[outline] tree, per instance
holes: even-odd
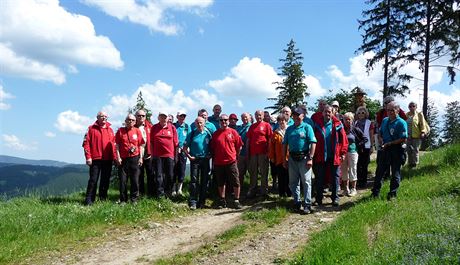
[[[447,104],[446,108],[446,112],[444,116],[444,133],[443,137],[444,139],[444,143],[449,144],[460,143],[460,103],[459,101],[455,101]]]
[[[341,113],[344,113],[350,111],[354,108],[353,104],[355,103],[353,101],[354,97],[353,90],[349,91],[342,89],[337,93],[335,95],[331,95],[322,97],[317,100],[317,106],[320,100],[326,101],[329,105],[333,101],[338,101],[340,107]],[[375,119],[375,113],[381,108],[379,100],[373,100],[366,97],[365,99],[366,107],[369,112],[369,119]],[[314,110],[314,107],[311,107],[310,110]]]
[[[460,42],[460,0],[410,0],[412,8],[406,16],[410,22],[406,27],[409,31],[409,35],[414,47],[419,48],[412,51],[408,58],[410,60],[418,60],[420,67],[424,74],[423,114],[427,115],[428,108],[429,72],[429,67],[445,67],[450,79],[451,85],[455,80],[456,71],[460,71],[457,67],[460,61],[460,52],[459,48]],[[435,64],[435,62],[450,56],[448,65],[442,64]]]
[[[272,106],[267,107],[264,109],[274,109],[273,113],[280,112],[283,107],[287,106],[291,108],[291,109],[302,104],[306,104],[304,98],[310,95],[307,92],[307,86],[304,82],[304,72],[302,68],[303,64],[303,58],[301,53],[298,48],[295,47],[295,42],[291,39],[287,46],[287,49],[283,49],[286,53],[286,57],[280,60],[284,64],[278,69],[282,71],[277,74],[284,79],[280,82],[274,82],[277,86],[276,88],[279,92],[278,98],[268,98],[268,100],[275,101],[277,102]]]
[[[133,114],[137,111],[143,109],[146,113],[146,119],[150,121],[151,121],[151,118],[152,114],[151,110],[147,108],[147,105],[144,100],[142,95],[142,91],[139,91],[139,93],[137,97],[136,105],[128,110],[128,112]]]
[[[438,118],[439,113],[437,108],[434,104],[433,101],[430,100],[428,104],[428,110],[427,114],[426,119],[427,122],[430,127],[430,134],[424,139],[422,143],[421,150],[428,150],[428,149],[432,150],[437,148],[439,143],[440,135],[439,127]]]
[[[389,95],[393,95],[398,94],[403,96],[408,89],[406,82],[410,81],[411,76],[399,73],[399,69],[407,63],[404,54],[410,50],[408,34],[405,34],[407,20],[406,22],[405,12],[409,7],[405,1],[395,0],[368,0],[366,3],[374,7],[370,9],[362,12],[364,19],[359,21],[359,30],[364,30],[362,46],[356,51],[365,53],[371,51],[375,53],[373,57],[368,59],[366,66],[368,73],[373,70],[376,64],[384,59],[383,68],[384,72],[383,89],[383,98]]]

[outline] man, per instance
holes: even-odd
[[[245,144],[247,140],[247,133],[251,125],[250,118],[250,114],[246,112],[242,114],[241,115],[242,124],[237,127],[237,131],[242,140],[243,144],[243,146],[239,155],[238,160],[238,168],[240,184],[242,186],[244,182],[244,177],[246,174],[248,167],[248,156],[247,145]]]
[[[218,129],[220,125],[219,122],[219,117],[222,111],[222,107],[218,104],[215,104],[213,108],[213,115],[208,118],[208,121],[212,123],[215,127],[217,129]]]
[[[299,106],[304,112],[305,113],[304,116],[303,122],[308,124],[313,128],[314,128],[314,124],[313,120],[309,117],[307,115],[308,111],[307,110],[307,106],[304,104],[303,104]]]
[[[331,105],[333,108],[333,115],[337,117],[338,120],[342,122],[342,125],[344,121],[343,116],[340,112],[340,106],[338,101],[334,100],[335,101],[332,101]]]
[[[311,118],[314,122],[314,120],[318,120],[322,119],[323,115],[324,108],[327,104],[328,103],[324,100],[322,99],[318,101],[318,107],[317,111],[313,114],[312,114]]]
[[[328,171],[332,178],[332,192],[331,197],[333,206],[339,206],[339,197],[338,193],[339,187],[339,166],[344,159],[348,149],[348,142],[346,134],[342,124],[333,114],[333,110],[332,106],[326,105],[323,110],[323,115],[320,119],[318,116],[314,116],[313,122],[315,123],[314,133],[317,140],[314,157],[314,163],[313,168],[316,180],[316,199],[315,204],[320,206],[322,205],[324,182]]]
[[[144,171],[147,176],[147,194],[149,197],[153,196],[154,184],[154,180],[152,166],[151,161],[150,138],[150,134],[152,125],[146,118],[146,111],[141,109],[137,111],[135,115],[136,117],[136,122],[135,127],[141,131],[145,144],[144,153],[143,158],[144,160],[140,168],[139,179],[139,192],[142,197],[145,193]]]
[[[352,91],[354,96],[353,109],[351,110],[354,114],[356,112],[359,107],[366,107],[365,98],[366,94],[367,95],[361,88],[357,86]]]
[[[100,175],[101,178],[99,188],[99,200],[106,200],[109,186],[113,160],[116,158],[114,132],[110,126],[111,124],[107,121],[108,117],[106,112],[101,111],[97,113],[97,119],[93,125],[89,126],[83,142],[83,146],[87,165],[89,166],[89,177],[85,199],[85,205],[90,205],[94,203],[96,195],[97,183]]]
[[[236,114],[232,113],[231,115],[230,113],[229,120],[229,127],[236,130],[237,128],[237,126],[238,118]]]
[[[387,195],[387,199],[390,200],[396,197],[398,188],[401,180],[401,169],[404,153],[404,147],[402,146],[405,142],[407,138],[407,123],[398,115],[399,111],[399,106],[396,102],[391,102],[386,105],[386,112],[388,113],[388,117],[384,118],[380,127],[379,134],[379,142],[381,145],[381,156],[377,163],[377,168],[372,194],[373,197],[378,197],[382,186],[384,173],[391,167],[391,175],[390,190]]]
[[[293,196],[295,209],[303,214],[307,214],[311,213],[311,181],[313,160],[312,161],[316,146],[316,139],[312,127],[308,124],[303,122],[305,114],[304,110],[301,108],[296,108],[293,113],[294,124],[287,128],[283,142],[284,147],[283,150],[284,157],[286,157],[289,149],[289,160],[284,162],[284,166],[288,169],[289,175],[289,186]],[[300,195],[300,185],[302,185],[304,194],[303,202],[301,204]]]
[[[176,153],[176,149],[178,145],[178,138],[176,129],[172,124],[167,121],[168,119],[166,112],[160,111],[158,117],[159,122],[152,127],[150,139],[151,139],[152,161],[152,165],[155,177],[155,185],[156,189],[155,196],[158,197],[168,196],[172,195],[173,174],[174,164],[174,158]]]
[[[204,109],[200,109],[198,112],[197,116],[200,117],[202,117],[205,121],[205,129],[209,131],[212,135],[216,130],[217,129],[215,125],[209,121],[208,120],[208,114],[206,110]],[[192,123],[191,126],[190,125],[192,131],[196,129],[196,127],[195,123]]]
[[[264,111],[263,121],[269,123],[271,126],[272,127],[272,131],[274,131],[275,130],[276,122],[272,122],[272,118],[269,112],[270,111]]]
[[[207,186],[210,167],[209,168],[210,152],[209,146],[212,136],[204,127],[205,121],[202,117],[197,117],[195,121],[196,126],[196,130],[189,132],[183,146],[184,153],[190,160],[190,196],[189,205],[190,209],[194,210],[198,207],[202,209],[205,205],[207,192]]]
[[[185,177],[186,164],[187,158],[183,150],[184,143],[186,138],[188,134],[191,130],[190,126],[186,123],[185,124],[186,113],[182,111],[178,112],[176,117],[178,121],[174,125],[177,131],[178,139],[178,147],[176,155],[174,170],[174,174],[172,192],[172,196],[178,195],[182,195],[182,188]]]
[[[125,127],[121,127],[117,132],[115,138],[117,153],[117,158],[116,162],[119,167],[120,189],[120,202],[124,203],[128,201],[127,190],[127,185],[128,177],[130,180],[130,199],[132,203],[136,203],[139,197],[139,175],[140,171],[139,168],[143,163],[144,148],[145,142],[141,132],[138,128],[134,127],[136,120],[135,116],[132,114],[128,114],[125,120]]]
[[[250,198],[256,197],[259,171],[261,176],[261,188],[260,193],[262,196],[266,196],[268,191],[268,168],[269,164],[268,157],[268,148],[269,142],[272,136],[272,129],[269,123],[263,121],[263,111],[258,109],[255,113],[255,123],[251,125],[247,133],[247,142],[246,140],[249,156],[249,163],[250,185],[247,197]]]
[[[294,124],[293,118],[291,116],[292,112],[290,107],[286,106],[281,109],[281,114],[283,114],[287,116],[288,118],[288,124],[286,125],[291,126],[293,124]],[[278,124],[275,124],[272,128],[272,130],[276,130],[278,128]]]
[[[214,172],[217,183],[219,200],[218,207],[223,208],[227,207],[225,196],[225,183],[231,183],[234,194],[234,208],[240,209],[241,205],[239,201],[240,191],[240,185],[237,164],[237,159],[243,143],[241,138],[235,130],[228,127],[229,122],[228,117],[225,113],[220,116],[220,128],[212,135],[211,148],[213,156],[214,166]]]

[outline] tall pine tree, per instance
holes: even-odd
[[[151,118],[152,114],[151,110],[147,108],[147,104],[146,104],[144,99],[143,98],[142,91],[139,91],[139,93],[137,97],[136,105],[131,108],[130,108],[128,112],[133,114],[137,111],[143,109],[146,113],[146,119],[150,121],[151,121]]]
[[[277,74],[284,79],[280,82],[274,82],[277,86],[276,88],[279,92],[279,96],[276,98],[268,98],[268,100],[275,101],[277,102],[272,106],[266,107],[266,109],[274,109],[273,113],[280,112],[283,107],[287,106],[291,108],[291,109],[300,104],[306,104],[304,98],[310,95],[307,91],[307,86],[304,82],[304,72],[302,68],[303,64],[303,57],[299,49],[295,47],[295,42],[291,39],[284,51],[286,53],[286,57],[280,60],[284,65],[278,68],[281,72]]]
[[[460,103],[459,101],[455,101],[447,104],[446,108],[446,112],[444,116],[444,133],[443,137],[444,139],[444,143],[449,144],[460,143]]]
[[[440,137],[440,130],[438,120],[439,111],[432,101],[430,100],[428,104],[428,110],[427,114],[426,119],[427,122],[430,127],[430,132],[428,136],[424,139],[422,143],[421,150],[432,150],[437,148],[438,146],[439,141]]]

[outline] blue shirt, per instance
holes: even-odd
[[[380,130],[380,134],[383,139],[384,144],[395,140],[402,139],[406,139],[408,134],[407,133],[407,124],[403,119],[398,116],[395,120],[391,121],[390,121],[389,117],[384,118],[381,125]]]
[[[303,120],[303,122],[309,124],[312,128],[314,127],[314,123],[312,119],[306,116],[305,116]]]
[[[208,118],[208,122],[212,123],[215,127],[217,129],[221,128],[220,127],[220,123],[219,125],[220,118],[219,117],[215,118],[213,117],[215,116],[209,116]]]
[[[177,131],[178,139],[178,145],[181,149],[182,148],[186,139],[187,135],[191,130],[190,126],[184,122],[182,125],[179,125],[177,121],[174,125]]]
[[[185,145],[189,147],[189,154],[194,157],[198,157],[203,158],[209,156],[209,144],[211,139],[211,135],[208,131],[204,130],[202,131],[204,132],[200,132],[197,130],[193,130],[192,132],[188,133],[185,141]]]
[[[208,121],[206,121],[205,126],[205,130],[207,130],[211,135],[217,130],[213,123],[212,123]],[[195,123],[192,123],[190,127],[191,127],[191,131],[197,130],[196,129],[196,127]]]
[[[332,155],[333,155],[331,139],[332,133],[331,135],[332,129],[332,118],[330,121],[325,124],[325,128],[326,132],[325,139],[326,147],[327,159],[332,159]]]
[[[285,136],[283,140],[283,144],[288,144],[290,152],[299,152],[304,151],[308,152],[311,143],[316,143],[317,141],[314,134],[313,128],[308,124],[302,122],[299,126],[291,125],[286,130]]]
[[[242,125],[238,125],[236,130],[240,136],[243,142],[243,144],[246,145],[247,136],[246,135],[251,125],[251,124],[249,121],[246,125],[240,124]],[[241,157],[242,156],[246,156],[247,154],[247,147],[246,149],[244,145],[240,152]]]

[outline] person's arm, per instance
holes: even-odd
[[[316,146],[316,142],[315,144],[314,142],[310,144],[309,153],[307,158],[306,167],[308,169],[312,167],[313,163],[313,157],[315,152]]]
[[[288,144],[283,144],[283,158],[285,158],[283,162],[283,166],[284,168],[288,168],[288,160],[286,160],[286,159],[288,152]]]

